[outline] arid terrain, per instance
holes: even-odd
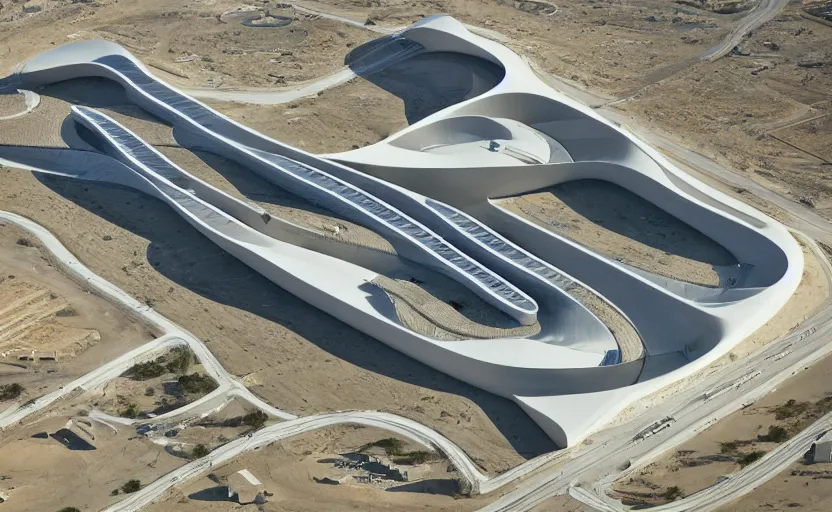
[[[263,483],[266,491],[272,494],[262,510],[285,510],[308,511],[342,510],[421,510],[428,507],[432,510],[474,510],[478,503],[473,500],[455,499],[457,489],[454,471],[448,471],[448,462],[439,459],[413,463],[405,456],[388,455],[394,445],[396,453],[418,453],[421,447],[390,436],[389,432],[371,428],[346,427],[323,430],[274,444],[255,452],[243,455],[209,475],[173,492],[148,509],[154,511],[182,510],[187,511],[228,511],[240,506],[218,496],[226,489],[220,485],[229,475],[246,468]],[[350,460],[356,453],[364,453],[378,458],[384,464],[392,463],[396,467],[408,472],[410,482],[362,483],[354,479],[354,475],[366,474],[365,470],[335,467],[334,460]],[[372,446],[375,442],[389,447],[385,448]]]
[[[576,180],[522,196],[502,199],[498,205],[553,232],[575,241],[611,259],[664,276],[691,283],[714,287],[721,284],[716,268],[736,266],[737,262],[729,252],[691,227],[623,188],[608,182],[596,180]]]
[[[644,127],[712,159],[832,220],[832,26],[804,16],[803,6],[792,2],[772,21],[753,31],[727,56],[712,62],[699,58],[730,33],[752,2],[561,1],[445,0],[331,0],[303,3],[308,12],[270,1],[112,0],[0,0],[0,76],[27,58],[72,40],[105,39],[124,45],[163,79],[187,90],[289,91],[344,69],[347,54],[381,34],[309,13],[317,9],[337,12],[371,28],[396,28],[438,12],[447,12],[524,55],[544,77],[552,75],[620,115],[634,127]],[[411,418],[439,431],[464,449],[487,475],[498,474],[556,447],[518,406],[425,366],[326,315],[269,282],[200,235],[162,203],[132,190],[0,167],[0,209],[29,217],[55,234],[87,267],[203,339],[224,367],[270,404],[298,415],[348,409],[380,409]],[[124,427],[117,433],[76,413],[96,407],[116,416],[146,416],[198,398],[173,390],[180,374],[167,372],[144,381],[119,376],[98,394],[79,397],[0,438],[0,492],[12,485],[28,511],[55,510],[66,505],[95,511],[119,499],[118,489],[134,478],[145,484],[184,463],[196,444],[213,449],[249,430],[221,422],[252,412],[237,404],[178,433],[183,452],[175,454]],[[31,238],[13,226],[0,225],[0,388],[19,383],[21,403],[45,394],[152,338],[156,335],[58,272]],[[318,431],[249,453],[172,492],[146,510],[236,510],[237,504],[213,500],[221,481],[240,469],[249,468],[273,494],[262,510],[475,510],[495,497],[462,498],[446,461],[432,460],[419,465],[425,481],[389,488],[354,483],[329,485],[315,481],[339,474],[327,460],[392,436],[377,429],[344,427]],[[0,95],[0,144],[67,148],[65,118],[72,103],[94,106],[123,123],[190,172],[225,191],[313,228],[387,249],[387,241],[372,231],[303,203],[216,156],[181,149],[167,126],[130,104],[117,86],[93,78],[42,87],[40,105],[24,117],[2,120],[27,109],[21,94]],[[605,255],[661,275],[714,287],[720,280],[713,266],[733,265],[732,255],[691,228],[618,190],[605,190],[605,205],[589,205],[579,184],[514,199],[516,210]],[[829,400],[829,357],[751,407],[732,415],[615,487],[631,503],[657,503],[672,485],[688,495],[739,469],[744,457],[774,448],[768,427],[779,426],[791,434]],[[346,151],[378,142],[413,122],[407,100],[365,78],[357,77],[316,94],[273,106],[205,99],[211,107],[278,140],[318,154]],[[831,497],[826,472],[800,462],[726,510],[827,510]],[[830,297],[818,258],[805,247],[806,266],[800,288],[781,313],[705,373],[761,347],[792,330]],[[705,181],[787,223],[790,215],[743,190],[706,176]],[[49,435],[64,428],[95,445],[96,450],[73,450]],[[537,506],[539,512],[590,510],[569,497],[559,496]],[[629,407],[627,415],[641,411],[686,385],[685,380]],[[808,11],[819,19],[832,18],[826,2],[809,2]],[[59,354],[56,360],[20,360],[21,351]],[[812,406],[779,420],[778,408],[795,408],[789,402]],[[291,22],[280,27],[256,26],[273,22],[283,15]],[[46,494],[39,484],[44,478],[57,484]]]
[[[0,440],[0,473],[4,477],[0,483],[0,491],[8,491],[15,499],[3,506],[12,506],[11,510],[29,512],[58,510],[65,506],[75,506],[82,510],[98,510],[123,498],[121,487],[131,480],[148,483],[186,462],[185,458],[177,457],[166,452],[164,448],[142,437],[131,436],[129,428],[114,429],[104,424],[90,420],[81,415],[64,413],[54,416],[49,416],[16,429],[13,436],[5,435]],[[43,492],[44,482],[49,482],[49,492]]]
[[[616,484],[614,494],[627,504],[666,502],[662,495],[670,487],[679,487],[685,496],[714,484],[718,478],[737,471],[801,430],[820,416],[832,410],[832,388],[829,384],[832,373],[832,358],[827,358],[821,362],[802,372],[772,393],[748,407],[732,414],[687,442],[679,446],[664,458],[636,471]],[[820,510],[813,507],[830,498],[824,478],[812,478],[832,469],[832,464],[809,464],[798,462],[787,472],[785,481],[777,476],[772,481],[782,494],[777,503],[771,503],[772,493],[756,496],[757,490],[744,500],[746,509],[753,503],[762,508],[766,502],[775,507],[782,506],[782,502],[797,503],[809,510]],[[792,473],[806,471],[804,475]],[[788,508],[799,508],[795,505]]]
[[[15,399],[24,402],[56,390],[63,385],[153,338],[153,334],[105,300],[92,295],[56,270],[47,251],[42,250],[34,237],[11,225],[0,222],[0,388],[16,386]],[[0,411],[10,405],[9,399],[0,399]]]

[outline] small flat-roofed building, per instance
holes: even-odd
[[[832,431],[827,431],[822,437],[815,441],[814,450],[813,461],[817,463],[832,462]]]
[[[229,499],[236,499],[239,504],[261,504],[265,503],[265,487],[249,470],[243,469],[229,476],[227,480],[228,492]]]

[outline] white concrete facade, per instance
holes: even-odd
[[[117,122],[90,108],[73,107],[73,120],[87,127],[107,149],[106,154],[62,152],[54,168],[81,178],[122,183],[157,197],[212,241],[284,289],[363,332],[436,369],[518,403],[561,446],[573,444],[639,398],[695,372],[720,357],[770,319],[787,302],[799,284],[803,268],[802,250],[783,225],[683,174],[658,153],[586,107],[564,97],[541,82],[519,56],[499,44],[472,34],[451,17],[440,16],[425,19],[398,35],[428,52],[456,53],[487,61],[505,70],[497,86],[431,115],[377,144],[324,159],[280,143],[235,122],[160,81],[122,47],[101,40],[73,43],[35,57],[19,69],[16,77],[25,88],[83,76],[101,76],[119,82],[138,105],[173,125],[177,139],[186,147],[219,153],[293,192],[340,213],[397,241],[397,251],[454,279],[521,324],[540,321],[541,334],[528,338],[440,341],[412,332],[399,321],[385,293],[367,283],[377,277],[375,256],[356,250],[347,254],[297,236],[296,226],[265,222],[259,212],[189,175]],[[580,178],[609,180],[644,198],[721,244],[743,265],[742,277],[730,286],[705,289],[639,273],[571,241],[541,229],[495,206],[492,198],[518,194]],[[618,365],[616,343],[603,323],[564,290],[578,282],[618,309],[639,332],[646,357]],[[3,158],[23,157],[28,150],[6,151]],[[482,142],[499,144],[500,151],[482,151]],[[39,158],[42,165],[51,157],[45,152]]]
[[[827,463],[832,462],[832,431],[825,434],[814,443],[814,447],[813,462],[818,463]]]

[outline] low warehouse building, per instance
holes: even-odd
[[[815,440],[813,460],[816,463],[832,462],[832,431],[829,431],[816,441]]]
[[[229,499],[233,499],[236,497],[237,502],[242,505],[255,503],[256,504],[261,504],[265,503],[265,489],[263,484],[247,469],[243,469],[229,476],[227,480],[228,492]]]

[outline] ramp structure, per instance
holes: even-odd
[[[781,224],[685,175],[643,142],[543,83],[518,55],[500,44],[472,34],[453,18],[437,15],[354,51],[347,60],[359,75],[408,99],[399,71],[454,66],[431,99],[408,109],[411,126],[376,144],[358,150],[321,157],[304,152],[249,129],[155,78],[139,60],[117,44],[101,41],[75,42],[34,57],[18,69],[15,81],[25,89],[73,78],[97,76],[120,82],[133,102],[173,126],[175,137],[185,148],[217,153],[298,196],[378,233],[394,247],[393,253],[343,243],[267,213],[194,177],[119,123],[95,109],[76,105],[71,114],[87,146],[68,152],[39,152],[30,148],[2,148],[2,157],[81,178],[126,184],[160,199],[209,239],[287,291],[411,357],[473,385],[516,401],[561,447],[577,442],[637,399],[697,371],[724,354],[776,314],[798,287],[803,268],[802,249]],[[719,282],[711,285],[662,275],[615,258],[506,206],[506,199],[589,178],[612,183],[660,209],[722,248],[726,262],[712,265]],[[500,319],[491,323],[470,315],[421,286],[418,279],[396,279],[405,270],[424,275],[440,274],[469,291]]]

